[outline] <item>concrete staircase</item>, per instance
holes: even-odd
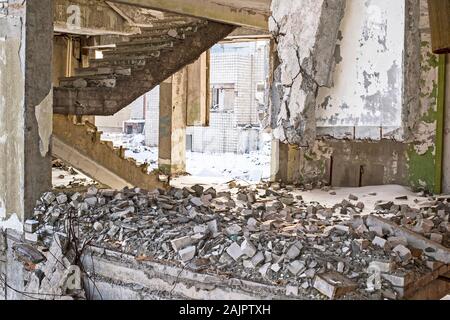
[[[53,139],[52,152],[54,156],[70,164],[90,177],[97,181],[114,189],[121,189],[125,187],[138,187],[144,189],[151,190],[155,188],[167,188],[166,184],[159,181],[159,176],[158,172],[148,173],[148,164],[138,165],[134,159],[124,157],[127,149],[114,147],[112,141],[101,141],[101,132],[93,124],[86,122],[79,124],[74,123],[72,116],[55,115],[53,123]]]
[[[76,70],[76,77],[60,78],[60,87],[54,89],[54,113],[58,114],[89,115],[113,115],[184,67],[196,61],[200,56],[204,52],[231,33],[236,27],[209,21],[190,18],[173,17],[153,22],[152,27],[141,28],[141,34],[130,36],[128,41],[116,43],[115,48],[108,48],[102,51],[103,59],[90,59],[89,68],[81,68]]]

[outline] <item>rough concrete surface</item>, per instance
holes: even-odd
[[[281,141],[306,146],[311,145],[315,139],[315,111],[316,99],[319,87],[330,86],[331,73],[334,61],[334,55],[339,27],[344,14],[345,0],[329,0],[313,1],[309,0],[295,1],[286,1],[274,0],[272,4],[272,15],[269,22],[270,30],[276,40],[279,63],[274,73],[274,80],[271,91],[272,126],[275,138]]]

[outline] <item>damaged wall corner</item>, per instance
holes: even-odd
[[[330,86],[334,60],[334,55],[340,24],[344,15],[346,0],[330,0],[312,1],[306,0],[296,1],[292,0],[288,1],[273,0],[272,5],[272,15],[269,21],[269,27],[277,45],[277,49],[279,64],[274,72],[270,98],[272,117],[271,123],[275,138],[284,143],[296,144],[300,146],[312,145],[316,137],[315,114],[316,99],[319,87]]]
[[[417,189],[433,191],[435,186],[437,98],[438,78],[438,56],[432,53],[427,0],[408,0],[404,2],[376,1],[342,3],[342,18],[334,23],[337,34],[330,52],[332,56],[327,68],[321,68],[329,74],[305,73],[297,61],[303,53],[297,49],[301,35],[310,35],[302,42],[302,48],[310,47],[314,49],[311,29],[315,21],[302,20],[302,13],[295,3],[288,5],[281,1],[274,1],[271,28],[277,47],[277,56],[273,58],[273,83],[270,93],[270,119],[275,138],[285,143],[298,144],[301,148],[301,156],[297,164],[296,181],[291,182],[320,184],[327,183],[341,187],[387,184],[407,185]],[[309,17],[319,16],[315,3],[310,9],[305,1]],[[314,79],[312,89],[316,88],[319,93],[305,90],[308,79]],[[302,26],[295,25],[299,18],[303,22]],[[371,98],[374,94],[373,104],[366,104]],[[277,159],[279,168],[282,160],[278,155]],[[312,56],[318,56],[317,52],[311,50]],[[311,109],[306,107],[314,99]],[[377,52],[376,57],[368,53]],[[397,48],[399,42],[405,45]]]

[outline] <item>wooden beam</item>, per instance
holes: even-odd
[[[201,18],[228,24],[268,30],[268,22],[270,14],[270,0],[179,0],[110,0],[110,2],[129,4],[151,9],[164,11]]]

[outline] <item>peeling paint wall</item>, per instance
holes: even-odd
[[[335,69],[333,76],[333,85],[329,88],[323,87],[319,89],[316,108],[317,127],[318,135],[326,135],[336,138],[367,139],[379,140],[383,138],[394,138],[402,141],[402,87],[403,53],[405,10],[405,1],[371,0],[366,1],[352,0],[347,2],[344,19],[341,24],[338,41],[334,55]]]
[[[288,182],[317,184],[328,183],[337,186],[349,186],[387,184],[409,185],[416,189],[435,190],[435,152],[438,73],[438,57],[432,53],[427,0],[386,1],[382,0],[363,1],[349,0],[335,55],[336,66],[332,88],[320,88],[316,112],[319,136],[309,148],[300,148],[300,160],[296,162],[297,170],[288,178]],[[386,42],[380,39],[384,27],[372,28],[370,33],[364,32],[368,17],[355,9],[375,3],[379,5],[383,4],[387,13],[380,16],[388,21]],[[367,109],[366,98],[379,91],[387,94],[373,112]],[[354,30],[355,23],[361,27],[357,36],[346,38],[357,42],[346,43],[345,29]],[[350,23],[349,16],[353,11],[355,21]],[[376,70],[380,71],[378,79],[369,75],[375,75]],[[389,107],[393,114],[382,114]],[[367,47],[359,47],[361,38]],[[347,63],[345,58],[349,56],[353,58]],[[336,114],[333,119],[333,109]]]

